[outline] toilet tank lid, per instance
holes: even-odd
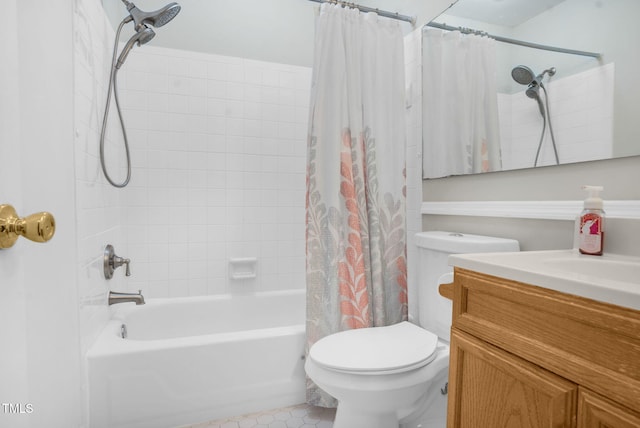
[[[427,232],[420,232],[415,235],[416,245],[421,248],[456,254],[465,253],[519,251],[519,241],[512,239],[502,238],[442,231],[429,231]]]

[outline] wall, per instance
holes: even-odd
[[[640,200],[640,187],[633,184],[640,182],[640,156],[547,167],[427,180],[423,181],[423,201],[529,201],[582,200],[585,193],[579,188],[584,184],[604,185],[605,210],[607,200]],[[460,232],[490,235],[518,239],[523,250],[573,248],[573,222],[560,220],[512,219],[488,217],[424,215],[423,220],[423,230],[448,230]],[[606,251],[640,255],[640,250],[632,236],[640,236],[640,222],[636,220],[607,219]]]
[[[134,164],[132,182],[122,192],[122,216],[127,245],[120,251],[132,260],[132,275],[125,286],[132,291],[141,289],[147,297],[185,296],[301,288],[305,286],[304,236],[306,153],[306,141],[311,75],[309,68],[239,58],[147,46],[131,53],[123,67],[120,87]],[[229,279],[230,259],[257,257],[257,278],[252,280]]]

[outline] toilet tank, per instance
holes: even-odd
[[[422,327],[436,334],[444,340],[449,341],[452,315],[452,301],[439,295],[438,288],[440,283],[447,283],[452,281],[453,268],[448,265],[448,256],[452,254],[498,252],[508,252],[519,251],[519,244],[517,240],[466,234],[439,231],[417,232],[415,241],[418,248],[418,300],[419,322]]]

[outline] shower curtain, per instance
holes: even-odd
[[[496,77],[495,65],[496,61],[495,40],[475,35],[463,35],[458,31],[449,32],[425,28],[423,35],[423,171],[425,179],[453,175],[501,170],[501,160]]]
[[[406,281],[404,67],[402,33],[397,22],[325,2],[321,7],[317,23],[309,127],[307,163],[306,238],[307,300],[307,349],[322,337],[342,330],[394,324],[407,319],[407,285]],[[308,380],[307,401],[312,404],[327,407],[335,406],[335,400]]]

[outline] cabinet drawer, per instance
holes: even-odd
[[[631,408],[640,408],[640,312],[546,289],[456,268],[454,282],[453,326],[538,365],[571,381],[615,400]]]

